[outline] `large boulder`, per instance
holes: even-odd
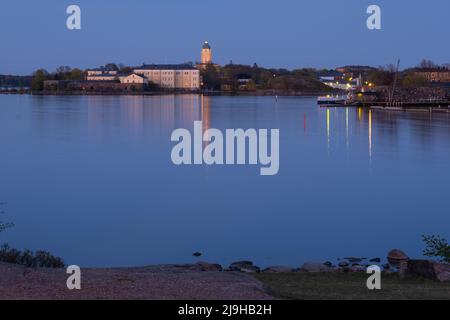
[[[410,259],[409,258],[403,251],[396,249],[392,249],[388,254],[387,258],[390,264],[394,266],[398,267],[403,263],[408,261]]]
[[[201,270],[199,271],[221,271],[223,270],[221,265],[219,264],[210,263],[206,262],[199,262],[195,265]]]
[[[437,275],[437,280],[441,281],[442,282],[450,282],[450,272],[442,272]]]
[[[333,268],[320,262],[306,262],[300,267],[299,271],[302,272],[309,272],[313,273],[326,272],[332,272],[333,270]]]
[[[435,262],[437,261],[425,260],[409,260],[407,264],[406,276],[417,277],[422,277],[434,280],[442,281],[442,282],[446,281],[450,281],[450,264]]]
[[[260,268],[252,264],[254,263],[250,261],[236,261],[238,262],[234,262],[230,265],[228,270],[232,271],[236,271],[249,273],[260,272]]]
[[[349,270],[351,272],[366,272],[367,268],[365,266],[361,265],[355,265],[357,264],[353,265],[352,264],[352,268],[351,266]]]
[[[436,273],[438,274],[445,273],[449,273],[450,271],[450,264],[446,263],[444,263],[434,262],[434,266],[433,264]]]
[[[296,271],[292,268],[287,266],[271,266],[266,268],[262,271],[265,273],[290,273]]]

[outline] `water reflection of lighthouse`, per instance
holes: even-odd
[[[200,116],[202,123],[202,132],[204,135],[211,126],[210,119],[210,115],[211,97],[209,96],[201,95],[200,102],[200,111],[201,115]],[[206,136],[204,136],[204,140],[208,140],[209,142],[210,137]],[[205,146],[206,142],[204,142]]]

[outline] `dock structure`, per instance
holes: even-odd
[[[343,103],[318,104],[322,107],[330,108],[333,107],[352,107],[372,109],[380,110],[395,111],[416,111],[439,112],[445,112],[450,113],[450,100],[430,100],[404,101],[356,101],[347,100]]]
[[[356,101],[346,101],[345,106],[359,107],[384,110],[382,109],[391,110],[404,110],[406,111],[411,110],[434,111],[450,112],[450,100],[419,100],[415,101]]]

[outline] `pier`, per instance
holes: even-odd
[[[344,105],[345,106],[359,107],[375,109],[384,110],[393,110],[416,111],[435,111],[450,112],[450,100],[418,100],[416,101],[391,101],[393,102],[385,101],[346,101]]]
[[[328,101],[327,103],[323,103],[323,101],[318,101],[318,104],[322,107],[359,107],[371,109],[397,111],[425,111],[429,112],[433,111],[438,112],[450,112],[450,100],[440,99],[420,99],[409,101],[390,101],[380,100],[382,101],[374,100],[355,100],[347,99],[349,100],[341,101],[338,100],[334,101]]]

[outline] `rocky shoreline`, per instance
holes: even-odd
[[[271,266],[263,269],[257,266],[251,261],[236,261],[225,267],[219,264],[204,262],[190,264],[164,265],[130,268],[81,268],[82,290],[68,290],[66,286],[67,274],[65,269],[33,268],[7,263],[0,263],[0,300],[21,299],[151,299],[163,300],[168,299],[193,300],[197,299],[218,300],[260,300],[273,299],[274,295],[271,288],[259,281],[259,278],[265,276],[298,277],[313,276],[325,283],[331,278],[336,277],[350,281],[359,273],[365,280],[367,266],[378,265],[383,273],[389,275],[388,279],[397,278],[401,287],[404,278],[406,287],[409,279],[429,279],[436,283],[442,282],[447,284],[450,280],[450,264],[429,260],[410,259],[402,250],[392,250],[387,254],[387,264],[380,258],[371,258],[348,257],[331,262],[307,262],[296,268],[288,266]]]
[[[202,271],[216,271],[231,272],[254,273],[293,273],[297,272],[302,273],[347,273],[366,272],[369,266],[378,266],[383,273],[388,274],[397,274],[401,277],[420,277],[443,282],[450,282],[450,264],[431,260],[410,259],[402,250],[392,249],[387,255],[385,264],[382,258],[351,257],[339,258],[334,262],[330,261],[322,262],[305,262],[301,267],[281,266],[270,266],[263,269],[254,264],[252,261],[237,261],[230,264],[227,268],[223,268],[220,264],[216,264],[204,262],[199,262],[192,268]]]

